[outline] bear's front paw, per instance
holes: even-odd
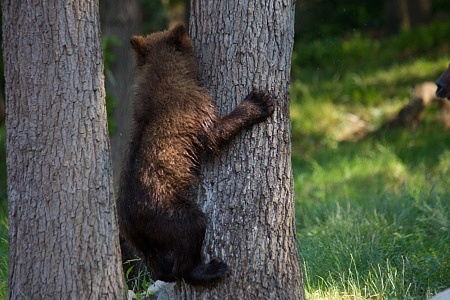
[[[259,122],[263,121],[273,114],[275,108],[274,106],[275,100],[274,102],[274,97],[265,91],[259,91],[255,88],[253,88],[252,92],[246,97],[244,101],[253,106],[256,111],[258,115],[256,120]]]

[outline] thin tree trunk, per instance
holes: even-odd
[[[207,88],[217,100],[217,105],[221,114],[230,112],[254,86],[260,89],[267,89],[276,96],[276,110],[273,117],[243,133],[217,157],[208,160],[202,167],[203,180],[198,189],[198,201],[209,218],[209,223],[204,248],[207,262],[212,257],[219,257],[231,266],[230,276],[217,286],[210,288],[195,288],[179,283],[172,292],[174,299],[304,299],[295,228],[291,157],[289,108],[289,88],[290,66],[294,34],[294,1],[256,1],[244,0],[234,1],[228,0],[200,1],[192,0],[191,5],[190,30],[198,56],[201,76]]]
[[[10,264],[9,283],[9,299],[120,299],[124,297],[124,284],[118,239],[118,232],[113,193],[110,149],[106,123],[105,99],[98,10],[98,2],[85,0],[32,2],[28,1],[4,0],[2,4],[3,14],[3,39],[6,88],[7,164],[8,177]]]
[[[115,57],[115,61],[109,66],[113,77],[106,80],[106,89],[115,101],[115,105],[112,116],[115,126],[115,130],[111,137],[112,161],[113,170],[114,186],[118,186],[123,156],[128,146],[129,140],[129,129],[131,122],[132,109],[130,100],[133,92],[134,64],[129,44],[130,37],[140,33],[141,18],[140,1],[136,0],[129,0],[127,1],[101,1],[100,5],[102,21],[102,32],[104,36],[116,38],[122,44],[113,46],[110,50]]]
[[[408,0],[408,8],[411,27],[415,27],[422,24],[426,24],[431,20],[432,10],[432,1],[430,0]]]
[[[384,0],[385,25],[388,33],[392,34],[397,32],[401,30],[406,30],[410,28],[410,23],[408,7],[408,0]]]

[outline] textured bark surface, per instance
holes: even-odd
[[[223,282],[211,288],[194,288],[180,283],[174,287],[173,299],[304,299],[301,273],[297,248],[294,215],[293,184],[291,166],[291,154],[289,108],[289,76],[294,34],[294,1],[276,1],[226,0],[200,1],[192,0],[191,6],[190,31],[199,60],[201,76],[205,85],[216,99],[221,114],[230,112],[245,96],[253,86],[271,91],[276,97],[276,112],[268,121],[257,125],[242,134],[218,156],[210,159],[203,165],[202,172],[203,179],[198,190],[198,201],[209,218],[209,223],[204,248],[205,258],[219,257],[231,266],[230,276]]]
[[[65,1],[52,0],[43,2],[4,0],[2,4],[3,14],[3,36],[6,89],[7,162],[8,180],[10,263],[9,286],[9,299],[119,299],[124,297],[124,283],[121,264],[112,180],[110,149],[106,123],[105,99],[98,8],[98,2],[85,0]]]
[[[121,43],[120,45],[115,45],[110,49],[115,57],[115,61],[110,66],[110,71],[114,76],[113,80],[106,78],[106,89],[116,102],[112,115],[116,127],[114,132],[111,137],[112,162],[114,183],[117,188],[118,185],[123,156],[128,146],[129,138],[129,127],[131,123],[131,117],[132,113],[131,100],[133,92],[134,64],[130,47],[130,36],[139,34],[139,28],[141,21],[140,1],[136,0],[129,0],[125,1],[101,1],[100,6],[102,22],[102,32],[104,36],[113,37],[117,38]]]

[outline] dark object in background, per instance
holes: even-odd
[[[437,86],[436,95],[439,98],[446,98],[450,100],[450,63],[448,67],[435,82]]]

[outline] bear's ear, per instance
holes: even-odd
[[[138,66],[139,65],[143,65],[145,62],[145,58],[147,51],[147,47],[145,38],[141,36],[132,36],[130,40],[130,43],[132,47],[136,54],[136,58]]]
[[[178,24],[180,25],[175,26],[170,32],[167,42],[169,45],[174,46],[177,51],[179,51],[184,52],[192,49],[192,44],[191,40],[188,35],[185,26],[182,24]]]
[[[147,46],[145,40],[146,39],[142,36],[132,36],[130,40],[130,43],[132,47],[136,53],[141,55],[145,55],[147,51]]]

